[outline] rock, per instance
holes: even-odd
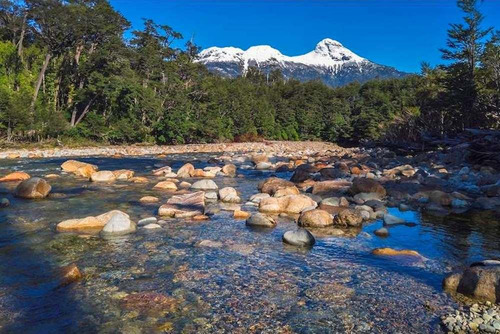
[[[6,198],[1,198],[0,201],[0,208],[5,208],[9,206],[10,205],[10,201]]]
[[[123,169],[119,170],[114,170],[113,173],[115,176],[117,180],[128,180],[130,179],[134,176],[135,172],[131,170]]]
[[[290,195],[278,198],[272,197],[261,200],[259,206],[259,211],[264,212],[282,212],[299,214],[306,209],[311,208],[315,208],[317,205],[317,203],[307,196],[303,195]]]
[[[361,226],[362,222],[363,222],[363,218],[359,212],[358,211],[347,208],[340,210],[340,212],[336,215],[335,215],[333,220],[334,224],[335,225],[347,227],[356,227]]]
[[[207,191],[209,192],[205,192],[205,200],[207,201],[214,202],[218,200],[218,196],[217,192],[213,191]]]
[[[239,197],[237,192],[234,188],[230,187],[226,187],[219,190],[219,197],[222,202],[231,203],[240,203],[241,201],[240,197]]]
[[[387,226],[396,225],[405,224],[405,220],[403,219],[390,214],[385,214],[383,218],[384,220],[384,225]]]
[[[281,197],[289,195],[296,195],[300,194],[299,189],[298,191],[297,187],[293,186],[294,187],[287,187],[279,189],[274,193],[273,197]]]
[[[454,208],[464,208],[468,207],[468,202],[464,200],[456,198],[454,198],[451,203],[451,206]]]
[[[90,178],[92,174],[98,171],[98,167],[94,165],[74,160],[68,160],[61,165],[62,170],[66,172],[73,173],[78,176],[87,177],[85,178]]]
[[[476,266],[468,268],[462,273],[458,273],[452,274],[446,277],[443,282],[443,288],[447,291],[460,293],[474,299],[481,301],[488,301],[494,303],[500,302],[500,265],[495,265],[493,266]]]
[[[60,175],[56,174],[49,174],[45,175],[45,178],[48,179],[55,179],[60,177]]]
[[[273,167],[272,163],[268,162],[259,162],[255,167],[256,170],[267,170],[272,168]]]
[[[337,180],[333,180],[331,181],[327,181],[317,182],[313,185],[312,194],[321,195],[325,196],[326,195],[343,193],[351,187],[351,182],[342,180],[338,181]]]
[[[222,172],[226,175],[231,177],[235,177],[236,175],[237,169],[235,165],[233,164],[226,164],[226,165],[222,167]]]
[[[113,210],[95,217],[87,217],[83,218],[66,220],[58,224],[56,229],[60,232],[73,232],[96,233],[101,231],[104,226],[108,223],[113,216],[122,216],[127,219],[129,219],[129,215],[121,211],[117,210]]]
[[[209,240],[203,240],[197,243],[196,242],[196,247],[200,247],[215,248],[219,248],[223,247],[223,243],[219,241]]]
[[[251,202],[259,204],[262,199],[269,198],[270,196],[269,194],[265,193],[259,193],[251,196],[250,199]]]
[[[15,196],[18,197],[28,199],[38,199],[45,198],[49,194],[51,190],[51,186],[43,179],[36,177],[34,177],[23,181],[16,187],[15,192]]]
[[[200,178],[213,178],[216,176],[216,172],[213,173],[209,171],[205,171],[201,169],[196,169],[191,173],[191,177]]]
[[[196,193],[180,195],[173,196],[168,200],[166,204],[161,206],[158,212],[160,216],[166,216],[180,218],[192,217],[198,215],[202,215],[204,210],[205,204],[205,193],[201,191]]]
[[[381,199],[381,196],[377,193],[358,193],[353,197],[354,201],[358,204],[362,204],[368,201],[377,200],[377,201]]]
[[[323,180],[331,180],[344,177],[348,174],[346,172],[341,170],[342,169],[326,167],[320,170],[319,172]]]
[[[290,182],[290,181],[274,177],[271,177],[259,183],[258,188],[260,192],[265,193],[266,193],[272,196],[277,191],[280,189],[295,186],[294,183]]]
[[[299,218],[299,226],[304,227],[318,228],[327,227],[333,225],[333,217],[327,212],[323,210],[317,209],[304,212]]]
[[[150,181],[145,177],[133,177],[129,179],[130,182],[137,183],[147,183]]]
[[[80,280],[83,276],[80,271],[76,265],[77,264],[70,264],[70,265],[62,267],[59,269],[60,275],[59,273],[60,285],[64,286]]]
[[[302,247],[310,247],[314,245],[315,243],[315,239],[313,235],[307,230],[302,228],[299,229],[294,231],[288,231],[284,233],[282,238],[285,243],[295,246]]]
[[[195,169],[193,165],[189,163],[187,163],[181,167],[177,172],[177,177],[182,178],[190,178]]]
[[[188,189],[190,188],[192,184],[188,182],[184,181],[183,181],[179,183],[179,188],[184,189]]]
[[[246,219],[250,217],[252,215],[248,212],[239,210],[235,210],[233,214],[233,218],[238,219]]]
[[[140,199],[140,202],[145,203],[155,203],[159,201],[160,200],[156,197],[152,196],[145,196]]]
[[[196,221],[202,221],[211,219],[208,217],[210,216],[205,215],[196,215],[191,218]]]
[[[212,180],[199,180],[192,184],[191,189],[200,190],[217,190],[218,188],[217,184]]]
[[[320,204],[323,205],[327,205],[336,207],[340,206],[340,199],[337,197],[330,197],[322,200]]]
[[[169,166],[166,166],[159,168],[152,171],[152,174],[156,176],[163,176],[170,175],[172,172],[172,168]]]
[[[177,186],[174,182],[170,181],[162,181],[158,183],[152,188],[154,189],[166,191],[177,191]]]
[[[161,225],[154,223],[150,223],[152,224],[148,224],[143,227],[145,229],[151,230],[152,229],[160,229],[162,228]]]
[[[300,183],[312,178],[311,172],[307,170],[301,169],[297,169],[292,176],[290,180],[292,182],[296,183]]]
[[[271,228],[276,226],[276,221],[272,218],[268,216],[261,213],[255,213],[250,216],[246,221],[246,225],[248,226],[255,227],[262,227]]]
[[[389,232],[387,228],[383,227],[381,228],[380,228],[374,231],[374,234],[380,237],[385,237],[389,236]]]
[[[92,174],[91,175],[90,180],[93,182],[112,182],[116,180],[116,178],[115,174],[111,171],[99,171]]]
[[[263,162],[268,162],[269,160],[267,156],[268,155],[262,154],[255,154],[251,156],[251,161],[256,165]]]
[[[365,178],[355,178],[351,187],[349,190],[353,195],[355,195],[359,193],[376,193],[380,195],[380,197],[385,197],[386,195],[386,191],[385,189],[380,183],[373,179]]]
[[[438,190],[435,190],[428,193],[428,197],[429,199],[432,203],[444,206],[451,206],[453,200],[452,196],[442,191]]]
[[[1,178],[0,177],[0,182],[7,182],[18,181],[22,181],[26,180],[30,178],[30,175],[24,172],[12,172],[14,173],[10,173],[5,176]]]
[[[158,221],[156,217],[150,217],[146,218],[139,220],[137,224],[138,226],[142,226],[150,224],[154,224]]]
[[[422,256],[417,252],[413,250],[409,250],[403,249],[405,250],[397,250],[390,248],[377,248],[372,251],[373,256],[374,255],[383,256],[408,256],[417,257],[421,258]]]
[[[105,237],[114,236],[119,236],[128,234],[132,233],[136,231],[136,225],[130,220],[128,216],[121,214],[115,213],[106,224],[101,231],[101,236]]]

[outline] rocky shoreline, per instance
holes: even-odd
[[[35,158],[70,157],[111,156],[129,156],[160,155],[190,153],[236,152],[246,152],[259,151],[269,153],[279,153],[314,152],[331,150],[336,151],[343,149],[337,145],[332,143],[313,141],[309,142],[305,141],[298,142],[290,141],[267,141],[263,142],[231,143],[197,144],[175,145],[163,145],[141,146],[137,145],[67,148],[54,148],[46,149],[42,148],[36,149],[0,149],[0,159]]]

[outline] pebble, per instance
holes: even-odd
[[[451,314],[442,317],[442,323],[449,333],[459,333],[476,332],[478,331],[486,333],[498,333],[500,330],[500,307],[489,302],[482,304],[475,303],[467,309],[465,307],[463,311],[456,310]]]

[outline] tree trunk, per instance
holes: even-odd
[[[76,121],[72,126],[75,126],[79,124],[79,123],[83,118],[90,110],[91,105],[92,105],[96,98],[95,96],[93,99],[91,99],[84,109],[81,114]],[[75,115],[76,117],[76,114]]]
[[[30,107],[30,111],[33,112],[40,88],[41,87],[44,76],[52,56],[51,55],[49,51],[46,55],[45,59],[37,79],[33,96],[32,101]]]
[[[23,45],[26,29],[27,12],[26,14],[25,12],[23,19],[22,29],[21,32],[17,47],[17,53],[22,63],[24,63],[23,58]]]

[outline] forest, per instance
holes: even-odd
[[[0,0],[0,144],[54,142],[65,144],[122,144],[126,143],[171,144],[262,140],[322,140],[336,142],[385,141],[418,141],[428,136],[442,138],[452,136],[467,128],[500,129],[500,33],[492,27],[484,27],[482,14],[476,0],[459,0],[457,4],[463,12],[463,22],[449,24],[448,38],[441,51],[444,64],[432,67],[424,63],[420,74],[412,74],[402,79],[374,80],[363,84],[353,83],[343,87],[331,88],[318,81],[301,83],[295,80],[285,80],[278,71],[266,75],[251,67],[243,77],[227,79],[210,74],[203,66],[194,62],[200,48],[191,41],[181,48],[172,47],[183,40],[183,35],[170,26],[145,19],[142,30],[131,30],[130,22],[112,7],[108,0]]]

